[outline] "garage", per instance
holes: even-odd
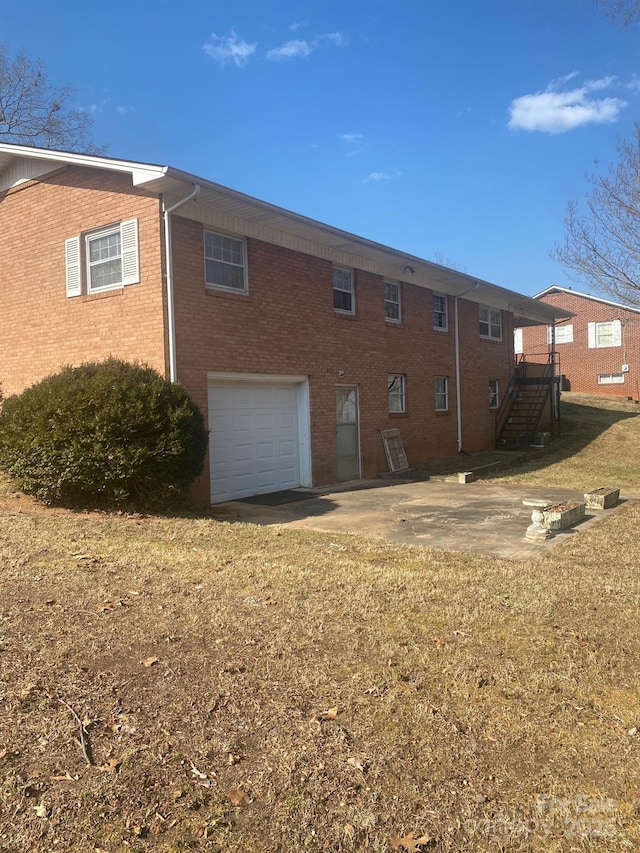
[[[208,413],[209,421],[211,502],[215,503],[293,488],[310,484],[309,399],[307,378],[302,376],[210,374],[208,386]]]

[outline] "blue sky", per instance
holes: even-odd
[[[640,29],[622,29],[609,21],[590,0],[328,0],[321,2],[238,0],[231,2],[111,0],[110,4],[0,0],[0,42],[45,62],[52,82],[73,84],[76,105],[93,113],[95,143],[108,145],[111,156],[175,166],[319,220],[530,295],[554,283],[577,287],[547,253],[562,237],[565,202],[585,196],[585,173],[605,169],[616,157],[617,139],[629,136],[640,115]]]

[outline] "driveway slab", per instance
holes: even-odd
[[[602,511],[588,510],[585,519],[574,528],[557,532],[550,540],[535,542],[525,540],[525,532],[531,521],[531,508],[523,505],[523,499],[539,499],[554,503],[583,498],[583,493],[570,490],[494,484],[490,481],[477,481],[465,484],[432,480],[425,482],[388,482],[376,480],[349,484],[329,490],[295,490],[307,494],[309,498],[276,506],[257,505],[245,501],[217,504],[213,514],[221,520],[245,522],[378,537],[406,544],[518,559],[534,558],[585,530],[598,520],[617,510],[613,509]]]

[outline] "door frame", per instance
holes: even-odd
[[[338,424],[336,420],[335,403],[335,391],[339,389],[354,389],[356,392],[356,427],[357,449],[357,475],[355,479],[362,479],[361,439],[360,422],[360,388],[358,384],[350,383],[337,383],[334,387],[334,426],[336,430],[336,437]],[[337,475],[337,445],[336,447],[336,477]]]
[[[209,408],[209,390],[212,383],[224,383],[235,384],[243,382],[250,384],[278,384],[295,385],[297,406],[299,463],[300,485],[304,487],[312,487],[311,427],[310,420],[310,407],[309,376],[302,375],[244,373],[209,371],[207,375],[207,415]]]

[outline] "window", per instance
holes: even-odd
[[[620,319],[607,322],[594,322],[588,323],[588,348],[602,348],[620,346],[622,337]]]
[[[132,219],[65,240],[66,292],[69,297],[121,287],[139,282],[138,219]]]
[[[388,407],[390,413],[405,413],[405,377],[402,375],[388,375]]]
[[[555,344],[561,344],[573,342],[573,325],[571,324],[555,326]],[[548,344],[551,345],[553,338],[553,327],[549,326],[547,329]]]
[[[446,377],[437,376],[435,379],[435,411],[448,411],[448,378]]]
[[[447,302],[447,297],[439,294],[433,294],[433,326],[434,330],[443,331],[447,331],[448,327]]]
[[[387,321],[401,323],[401,285],[396,282],[384,281],[384,304],[385,318]]]
[[[243,292],[247,291],[245,255],[245,245],[243,240],[222,235],[211,232],[204,232],[205,267],[205,285],[222,289]]]
[[[597,380],[599,385],[614,384],[624,384],[624,373],[618,374],[599,374]]]
[[[490,409],[499,409],[499,383],[497,379],[489,379],[489,405]]]
[[[334,309],[339,312],[355,314],[355,306],[353,282],[353,271],[348,269],[334,267],[333,272],[333,281]]]
[[[502,340],[502,314],[500,310],[495,310],[485,306],[479,306],[479,328],[480,336],[494,340]]]

